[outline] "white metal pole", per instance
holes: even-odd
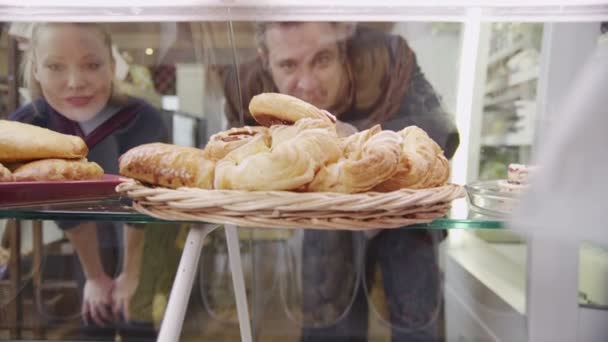
[[[200,225],[193,225],[190,229],[171,291],[166,311],[165,312],[158,338],[159,342],[174,342],[179,340],[184,319],[193,283],[198,270],[198,264],[204,239],[206,235],[215,229],[217,225],[204,224]]]
[[[243,273],[237,229],[235,225],[225,225],[226,236],[228,249],[229,258],[237,309],[241,337],[241,341],[246,342],[252,342],[252,335],[249,312],[248,311],[248,304]]]
[[[456,121],[460,136],[460,145],[452,161],[452,182],[459,184],[464,184],[471,180],[471,176],[469,168],[469,159],[471,150],[478,147],[471,144],[472,137],[471,136],[474,132],[471,131],[476,69],[481,29],[481,8],[472,8],[467,10],[466,20],[464,23],[464,29],[461,49],[456,108]]]

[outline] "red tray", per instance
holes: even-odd
[[[52,181],[10,182],[6,182],[0,183],[0,206],[6,206],[55,202],[78,201],[105,198],[119,195],[115,192],[115,188],[120,182],[120,176],[116,175],[106,174],[103,178],[94,180],[70,181]]]

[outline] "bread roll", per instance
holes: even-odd
[[[374,188],[375,191],[392,191],[404,188],[420,189],[440,186],[445,184],[449,177],[449,164],[440,147],[435,141],[431,139],[425,131],[415,126],[408,126],[397,133],[403,138],[400,160],[398,170],[391,178]]]
[[[260,190],[300,190],[313,179],[315,174],[322,166],[335,161],[342,155],[337,136],[330,134],[325,129],[315,128],[298,131],[295,127],[291,132],[297,132],[290,140],[286,134],[279,138],[258,135],[246,144],[230,153],[217,163],[214,183],[215,189]],[[281,130],[282,134],[287,131]]]
[[[7,162],[26,161],[49,158],[77,159],[87,157],[88,149],[85,143],[80,137],[58,133],[45,128],[13,121],[0,120],[0,162]]]
[[[204,150],[207,157],[211,160],[216,161],[223,158],[230,152],[246,143],[257,135],[268,135],[269,133],[268,128],[261,126],[244,126],[246,127],[233,128],[226,131],[220,132],[211,136]]]
[[[331,123],[335,123],[337,119],[326,111],[322,110],[307,102],[286,94],[274,93],[263,93],[253,97],[249,104],[249,110],[254,119],[261,125],[268,127],[278,124],[290,125],[304,118],[314,118],[324,120]]]
[[[184,186],[211,189],[213,182],[215,163],[207,158],[203,150],[195,148],[159,143],[151,143],[138,146],[129,150],[119,158],[119,174],[145,182],[172,188],[176,188]]]
[[[0,182],[9,182],[13,181],[13,176],[11,171],[3,165],[0,162]]]
[[[51,158],[30,162],[22,165],[14,170],[13,175],[15,181],[60,181],[91,180],[103,178],[104,173],[103,169],[96,163],[85,160],[87,159],[71,160]]]
[[[343,140],[343,157],[336,162],[322,168],[308,187],[308,191],[327,192],[354,193],[366,191],[388,179],[397,171],[400,156],[401,144],[402,139],[398,134],[392,131],[382,131],[380,126],[376,125],[370,129],[355,134]]]

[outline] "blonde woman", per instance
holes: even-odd
[[[114,86],[115,64],[112,54],[111,37],[102,25],[90,23],[40,23],[34,25],[29,46],[24,61],[24,80],[33,101],[10,115],[10,119],[48,128],[59,132],[82,137],[90,149],[88,159],[96,162],[102,166],[106,173],[118,173],[117,159],[120,155],[136,145],[168,140],[168,133],[159,112],[145,101],[119,94]],[[112,340],[115,333],[115,328],[105,330],[91,329],[120,323],[129,318],[128,304],[138,285],[139,265],[144,235],[143,230],[124,227],[124,254],[122,265],[118,265],[119,246],[123,237],[117,234],[118,225],[108,222],[103,223],[85,222],[59,222],[60,226],[76,249],[84,275],[82,314],[84,323],[90,327],[84,331],[98,338],[105,334]]]

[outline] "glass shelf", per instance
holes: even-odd
[[[40,204],[33,206],[6,207],[0,208],[0,219],[6,219],[13,218],[25,220],[67,220],[80,221],[84,220],[105,221],[117,221],[135,223],[166,223],[167,221],[154,218],[137,212],[131,208],[128,200],[117,197],[94,201],[69,202]],[[467,211],[461,211],[457,214],[451,214],[447,217],[439,219],[427,224],[416,224],[408,228],[445,230],[450,229],[503,229],[503,219],[478,216],[472,218]],[[464,204],[464,198],[454,202],[458,204]]]

